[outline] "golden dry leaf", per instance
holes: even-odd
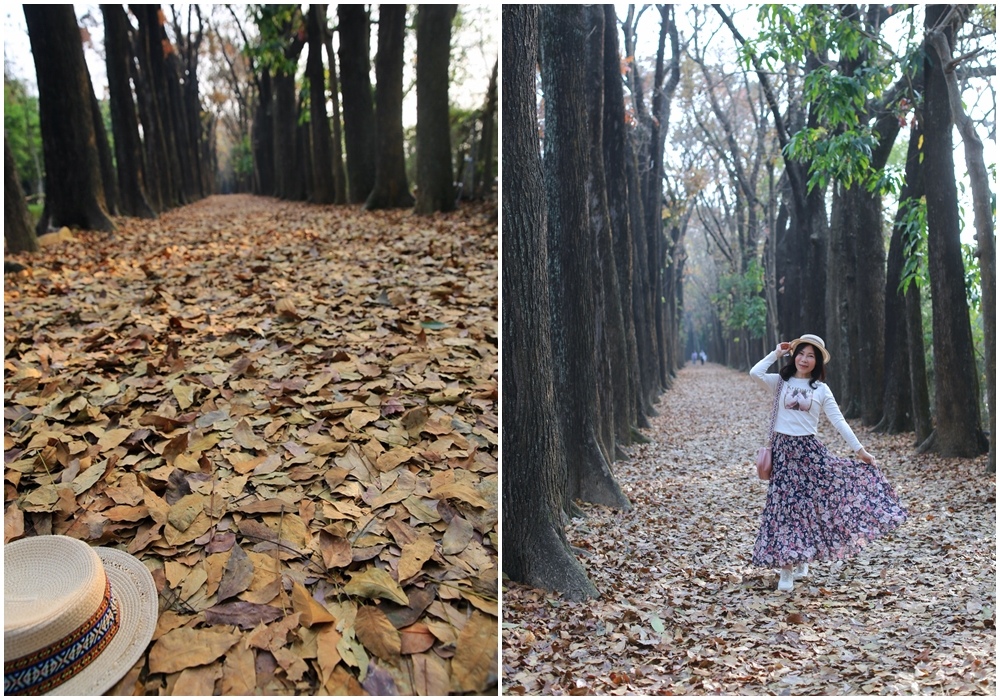
[[[20,537],[24,535],[24,517],[23,513],[13,501],[12,501],[5,512],[4,525],[4,544]]]
[[[436,639],[431,633],[427,625],[422,623],[416,623],[399,630],[401,645],[401,654],[418,654],[431,648],[436,640]]]
[[[223,677],[223,665],[219,661],[209,665],[186,669],[181,672],[173,688],[172,693],[178,696],[212,696],[216,694],[215,689],[215,683]]]
[[[317,637],[317,662],[319,666],[321,685],[325,686],[341,660],[337,647],[341,640],[342,636],[333,625],[327,625],[320,628]]]
[[[439,487],[432,490],[429,495],[432,498],[437,498],[441,499],[450,498],[454,498],[479,508],[490,508],[495,506],[485,501],[469,484],[463,483],[451,483]]]
[[[419,573],[424,563],[433,556],[436,548],[435,540],[431,536],[424,534],[418,537],[416,541],[403,546],[398,567],[398,576],[400,581],[405,581]]]
[[[498,626],[496,620],[476,611],[459,633],[455,648],[455,654],[452,660],[452,690],[459,692],[481,692],[485,690],[488,678],[497,676],[498,664],[497,656]]]
[[[223,671],[221,687],[221,694],[227,696],[251,695],[256,685],[255,653],[242,642],[231,649],[226,655],[223,665]]]
[[[292,592],[292,601],[294,611],[301,614],[301,623],[307,627],[322,623],[337,622],[330,612],[312,597],[302,584],[293,581]]]
[[[413,680],[414,692],[418,695],[426,697],[436,697],[445,696],[450,694],[451,683],[446,662],[433,652],[412,655]]]
[[[373,606],[364,606],[359,609],[355,618],[354,627],[356,635],[363,645],[376,656],[386,661],[393,661],[399,657],[401,648],[400,635],[382,611]]]
[[[351,581],[345,585],[344,590],[347,594],[357,596],[374,599],[389,599],[401,605],[408,605],[408,599],[405,593],[398,583],[386,572],[376,567],[370,567],[364,571],[351,574]]]
[[[116,448],[127,438],[134,432],[128,428],[120,428],[108,431],[98,440],[98,444],[102,452]]]
[[[352,561],[352,549],[350,543],[346,538],[333,535],[325,531],[320,531],[319,536],[321,553],[323,557],[324,563],[328,569],[334,569],[348,566]]]
[[[294,681],[300,681],[308,670],[308,666],[302,658],[289,649],[281,647],[281,648],[270,649],[272,654],[284,670],[289,680]]]
[[[185,627],[181,627],[165,634],[156,641],[149,653],[149,667],[151,673],[170,673],[211,663],[224,654],[244,636],[238,632],[230,632],[212,629],[197,630]]]
[[[329,695],[338,696],[361,696],[368,695],[355,676],[349,672],[342,666],[338,665],[333,672],[325,684],[324,689]]]
[[[390,471],[413,458],[415,453],[410,449],[403,447],[396,447],[379,456],[376,462],[376,466],[380,471],[385,472]]]

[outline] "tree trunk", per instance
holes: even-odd
[[[105,207],[110,215],[120,215],[120,209],[117,175],[106,128],[104,123],[100,105],[96,97],[88,70],[87,79],[87,90],[89,94],[90,106],[95,136],[95,143],[97,150],[102,182],[105,198]]]
[[[155,217],[145,192],[145,169],[130,81],[130,56],[128,19],[122,5],[101,5],[105,26],[105,46],[111,110],[121,207],[123,215],[147,218]]]
[[[40,227],[50,223],[53,227],[72,226],[92,230],[111,231],[115,228],[106,210],[89,93],[89,79],[78,27],[72,5],[23,5],[36,72],[39,95],[39,107],[46,175],[46,204]]]
[[[980,271],[981,293],[981,316],[984,327],[985,360],[989,414],[989,433],[990,437],[988,471],[996,471],[996,286],[996,255],[993,208],[993,194],[990,189],[990,179],[984,160],[984,147],[973,123],[964,110],[954,69],[950,68],[944,73],[952,114],[963,140],[967,169],[971,185]],[[946,37],[941,29],[928,34],[928,42],[936,53],[941,64],[946,65],[951,62],[952,53]]]
[[[149,174],[153,175],[156,192],[154,206],[160,211],[180,205],[185,202],[183,190],[184,185],[173,123],[173,113],[170,105],[163,48],[165,36],[161,22],[162,12],[159,5],[143,5],[134,7],[139,27],[138,40],[140,44],[139,59],[141,80],[137,82],[137,91],[146,102],[145,109],[140,110],[140,116],[149,154]]]
[[[332,146],[326,110],[325,76],[322,55],[324,49],[323,32],[325,25],[325,13],[322,5],[310,4],[307,23],[308,41],[308,55],[306,69],[310,90],[310,125],[313,187],[311,191],[310,201],[320,204],[329,204],[334,202],[336,196],[332,165]]]
[[[614,360],[624,371],[624,384],[622,388],[627,396],[622,418],[629,428],[629,435],[626,439],[618,438],[625,444],[632,442],[639,434],[634,430],[638,423],[638,370],[639,364],[632,296],[634,283],[632,262],[633,240],[633,224],[630,217],[629,196],[629,184],[626,162],[629,145],[627,141],[624,105],[624,92],[621,78],[617,20],[613,6],[607,4],[603,9],[605,15],[603,80],[604,102],[602,143],[608,205],[617,281],[618,305],[623,320],[622,339],[624,352]]]
[[[376,151],[376,126],[370,78],[370,21],[368,11],[363,5],[352,5],[340,4],[338,10],[340,40],[339,53],[341,74],[348,194],[349,201],[353,203],[363,203],[372,191],[375,183]]]
[[[560,442],[558,414],[553,384],[546,240],[546,207],[540,159],[538,155],[534,84],[537,55],[537,5],[507,5],[502,8],[502,30],[507,48],[503,53],[504,73],[508,80],[502,105],[504,130],[503,163],[509,174],[503,179],[503,286],[504,290],[503,341],[506,349],[502,391],[505,426],[503,433],[504,470],[503,497],[504,572],[514,580],[531,586],[558,591],[573,600],[596,597],[598,593],[571,550],[560,524],[560,508],[564,484],[561,478],[564,455]]]
[[[38,251],[39,246],[37,238],[32,226],[24,195],[13,157],[8,144],[5,133],[4,142],[5,166],[5,205],[4,234],[7,251],[14,253]]]
[[[479,149],[474,190],[474,196],[478,198],[485,198],[490,192],[496,175],[495,156],[497,131],[496,126],[497,96],[498,70],[499,59],[494,65],[487,91],[487,97],[482,116],[482,131],[479,145]]]
[[[419,214],[428,214],[438,211],[447,212],[455,209],[455,197],[451,159],[451,147],[448,91],[451,25],[458,5],[427,5],[421,4],[416,17],[417,55],[416,196],[415,211]]]
[[[260,91],[256,113],[252,129],[252,143],[256,181],[256,192],[261,195],[272,196],[276,195],[276,181],[274,160],[274,111],[273,88],[271,74],[268,69],[262,69],[260,80]]]
[[[332,34],[327,25],[325,10],[322,27],[329,70],[329,86],[333,111],[332,155],[333,163],[333,176],[335,196],[334,204],[347,204],[347,177],[344,169],[342,125],[340,103],[340,88],[338,78],[336,55],[333,49]]]
[[[584,102],[589,132],[585,134],[590,150],[588,156],[591,169],[586,173],[591,191],[587,204],[598,276],[592,281],[597,309],[595,347],[598,371],[598,396],[599,436],[609,462],[624,456],[619,446],[630,443],[630,427],[627,421],[627,381],[624,368],[624,328],[617,289],[617,273],[612,243],[604,162],[603,136],[604,100],[604,11],[599,5],[589,5],[586,10],[586,20],[589,24],[584,55],[580,56],[585,66],[585,93],[591,97]]]
[[[406,174],[402,116],[402,79],[406,5],[380,5],[379,12],[378,50],[376,58],[376,161],[375,184],[365,203],[365,208],[370,210],[413,207],[414,199],[410,192]]]
[[[597,194],[590,172],[587,117],[581,96],[586,84],[582,61],[588,27],[583,6],[547,5],[542,7],[541,32],[542,81],[546,124],[544,172],[549,216],[548,226],[550,287],[552,291],[553,343],[556,394],[564,406],[560,413],[569,480],[568,497],[625,509],[630,506],[615,479],[600,444],[597,389],[598,373],[595,343],[597,303],[594,284],[597,277],[595,240],[588,217],[588,201]]]
[[[935,409],[936,427],[933,437],[921,446],[922,450],[930,449],[945,457],[973,457],[988,450],[988,442],[981,428],[978,388],[961,249],[957,191],[954,172],[952,137],[953,122],[944,65],[934,48],[928,44],[925,53],[925,130],[924,153],[925,181],[936,183],[926,190],[928,235],[927,247],[931,289],[935,370]],[[924,26],[931,32],[950,5],[927,5]]]

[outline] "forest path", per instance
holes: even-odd
[[[756,478],[752,458],[765,436],[770,397],[745,374],[713,364],[686,366],[657,406],[660,413],[645,434],[653,440],[613,468],[634,509],[625,513],[585,504],[586,518],[573,521],[567,532],[601,598],[574,604],[555,595],[507,583],[503,609],[503,691],[509,694],[829,694],[995,694],[995,522],[995,478],[984,474],[985,458],[963,460],[914,455],[911,435],[877,435],[851,421],[858,438],[874,454],[910,513],[906,523],[847,562],[816,563],[790,594],[776,592],[776,572],[751,566],[751,553],[768,486]],[[842,439],[823,417],[819,437],[838,455],[849,452]]]
[[[112,692],[151,695],[431,694],[496,692],[498,640],[497,206],[495,201],[425,218],[406,210],[367,212],[356,206],[318,206],[245,195],[215,196],[165,213],[155,220],[117,219],[114,235],[74,232],[71,240],[16,259],[29,269],[4,277],[5,540],[52,533],[126,549],[151,569],[160,594],[160,617],[152,645]]]

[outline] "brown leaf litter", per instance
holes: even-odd
[[[36,534],[67,534],[94,545],[121,546],[144,561],[160,588],[161,613],[151,648],[113,691],[120,694],[430,694],[495,692],[497,681],[497,298],[497,221],[495,204],[466,206],[456,213],[422,218],[407,211],[365,212],[355,207],[321,207],[239,195],[210,198],[150,220],[121,219],[113,236],[83,232],[22,261],[30,269],[5,278],[5,541]]]

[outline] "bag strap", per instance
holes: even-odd
[[[779,381],[776,388],[770,420],[769,433],[767,442],[768,446],[773,445],[775,430],[776,417],[778,410],[781,391],[784,380],[779,377]]]

